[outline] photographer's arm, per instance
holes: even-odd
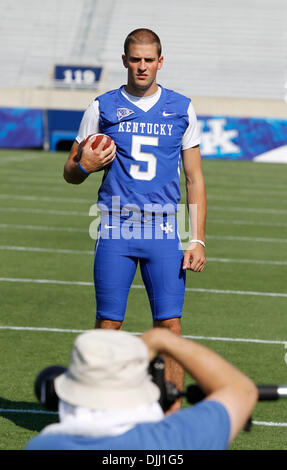
[[[232,441],[243,428],[250,416],[258,398],[258,390],[255,384],[245,375],[223,358],[216,353],[202,345],[178,336],[167,330],[159,328],[155,328],[142,335],[142,339],[147,345],[150,351],[151,357],[156,354],[161,353],[167,354],[180,363],[183,368],[193,377],[206,396],[206,400],[215,400],[224,405],[230,415],[231,429],[229,440]]]

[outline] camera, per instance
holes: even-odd
[[[68,369],[60,365],[53,365],[45,368],[37,375],[34,385],[34,392],[39,402],[50,411],[57,411],[59,400],[54,387],[54,380]],[[160,389],[160,395],[159,402],[164,412],[167,411],[177,398],[179,398],[182,394],[173,383],[165,381],[164,376],[164,361],[159,355],[150,363],[149,372],[153,381]]]
[[[148,371],[153,381],[160,389],[160,394],[159,403],[165,413],[179,397],[185,397],[189,404],[194,404],[205,398],[205,394],[197,384],[188,385],[185,391],[181,391],[172,383],[165,380],[165,369],[163,357],[157,356],[150,363]],[[50,411],[58,411],[59,400],[55,390],[54,383],[55,379],[68,369],[60,365],[52,365],[42,370],[38,375],[34,383],[34,392],[39,402]],[[283,398],[287,398],[287,386],[283,385],[279,386],[275,385],[258,385],[258,401],[274,401]],[[244,430],[250,430],[251,424],[251,417],[246,426]]]
[[[160,391],[160,395],[159,402],[164,412],[167,411],[176,400],[178,398],[182,396],[182,392],[178,390],[174,384],[165,380],[164,373],[165,368],[164,365],[164,360],[160,356],[156,356],[150,364],[149,369],[149,373],[151,376],[154,383],[159,387]]]
[[[54,387],[54,380],[68,369],[60,365],[53,365],[45,368],[38,374],[34,383],[34,391],[37,398],[40,403],[50,411],[58,411],[58,406],[59,400]]]

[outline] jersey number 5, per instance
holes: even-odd
[[[156,137],[133,135],[132,138],[131,156],[138,161],[147,163],[147,170],[142,170],[140,164],[130,164],[130,174],[134,179],[149,181],[153,179],[156,175],[157,159],[153,153],[142,152],[142,145],[158,147],[158,138]]]

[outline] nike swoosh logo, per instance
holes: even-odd
[[[118,228],[115,226],[105,225],[104,228],[107,229],[114,228]]]
[[[162,113],[164,117],[168,117],[169,116],[177,114],[175,113],[168,113],[164,111],[163,113]]]

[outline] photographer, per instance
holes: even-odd
[[[59,401],[59,412],[60,422],[46,427],[40,434],[28,443],[26,450],[159,450],[211,450],[226,449],[228,445],[245,425],[258,399],[258,390],[251,380],[216,353],[201,345],[181,337],[164,328],[155,328],[144,333],[140,338],[123,331],[97,329],[88,331],[78,336],[73,346],[69,369],[55,379],[55,388]],[[207,397],[193,406],[165,415],[159,404],[160,390],[153,382],[148,372],[149,363],[158,354],[168,355],[178,362],[196,381]]]

